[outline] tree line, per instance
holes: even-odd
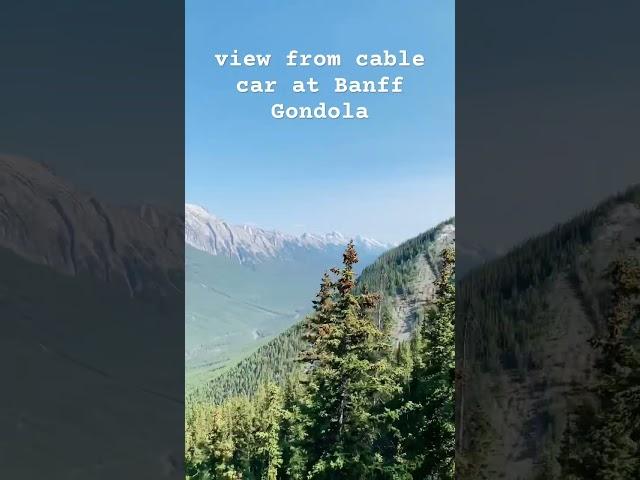
[[[301,336],[307,346],[297,360],[297,365],[284,382],[265,382],[254,395],[237,395],[221,403],[197,402],[189,405],[185,425],[185,466],[187,479],[269,480],[318,479],[422,480],[454,478],[454,373],[455,259],[452,249],[443,250],[435,299],[410,341],[395,346],[387,325],[378,325],[375,312],[380,296],[357,286],[353,266],[359,260],[352,242],[343,253],[343,264],[324,275],[314,305],[314,311],[305,322]]]

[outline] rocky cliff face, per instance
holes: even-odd
[[[395,320],[394,329],[394,337],[405,342],[410,339],[415,329],[416,322],[435,297],[435,283],[438,277],[438,271],[437,266],[440,262],[440,255],[445,248],[455,248],[455,223],[449,223],[441,226],[436,232],[432,241],[423,252],[415,257],[414,262],[415,274],[407,290],[393,297],[391,301],[393,315]]]
[[[155,207],[129,208],[110,205],[70,185],[42,164],[16,157],[0,156],[0,376],[7,381],[12,394],[0,398],[0,422],[3,477],[44,478],[102,477],[119,479],[125,471],[136,477],[174,478],[179,474],[182,452],[166,441],[172,428],[181,423],[183,386],[183,341],[183,296],[171,293],[184,288],[181,273],[184,267],[182,212],[174,214]],[[148,459],[132,458],[131,450],[147,445]],[[148,425],[165,434],[149,437]]]
[[[199,205],[185,204],[185,239],[186,243],[198,249],[214,255],[220,255],[235,259],[241,263],[258,263],[267,259],[280,258],[287,258],[302,250],[318,251],[337,248],[344,248],[350,240],[337,232],[320,235],[307,233],[297,236],[247,225],[233,225],[217,217]],[[366,254],[378,254],[388,249],[388,245],[362,236],[358,236],[353,239],[358,250]]]
[[[524,479],[562,478],[558,460],[568,418],[588,396],[597,374],[595,367],[597,355],[589,340],[605,333],[612,286],[607,275],[613,262],[622,258],[640,258],[640,188],[636,188],[561,226],[548,234],[532,240],[507,255],[476,270],[459,284],[456,350],[461,376],[457,390],[458,438],[461,453],[460,460],[461,479],[494,478]]]
[[[81,192],[57,176],[48,168],[42,164],[18,157],[0,156],[0,247],[5,248],[35,263],[42,264],[69,275],[89,275],[103,281],[126,288],[133,296],[152,289],[160,289],[164,292],[183,288],[180,273],[184,267],[182,228],[183,220],[180,214],[152,207],[127,208],[106,204],[87,193]]]
[[[399,341],[408,340],[414,331],[417,322],[424,314],[425,310],[436,294],[434,283],[437,277],[443,249],[455,246],[455,220],[450,219],[384,253],[371,265],[364,269],[357,282],[369,291],[380,293],[382,299],[377,314],[381,321],[386,314],[390,315],[393,327],[393,335]]]

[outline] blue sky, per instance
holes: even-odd
[[[302,1],[242,1],[187,0],[186,5],[186,200],[203,206],[232,223],[249,223],[293,233],[339,231],[346,235],[360,234],[391,242],[399,242],[425,230],[454,213],[454,1],[443,0],[386,2]],[[369,120],[278,120],[271,117],[271,104],[314,106],[321,101],[339,106],[344,101],[368,107]],[[403,94],[333,94],[333,76],[357,80],[376,80],[384,75],[405,77]],[[381,53],[384,49],[425,55],[425,67],[365,68],[354,65],[358,53]],[[286,53],[293,49],[306,53],[340,53],[343,65],[338,68],[286,67]],[[219,67],[213,56],[217,53],[231,53],[236,48],[240,54],[272,53],[271,66],[264,68]],[[236,81],[245,79],[278,80],[277,93],[257,95],[236,93]],[[290,88],[291,81],[311,76],[320,82],[320,93],[292,94]]]

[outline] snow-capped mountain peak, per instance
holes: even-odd
[[[374,239],[358,235],[355,237],[354,241],[358,244],[364,245],[368,248],[373,249],[383,249],[385,250],[391,247],[392,245],[385,244]]]
[[[185,242],[193,247],[214,255],[223,255],[237,260],[242,263],[255,263],[270,258],[287,257],[300,250],[324,250],[338,247],[343,249],[350,239],[336,231],[325,234],[304,233],[300,235],[293,235],[271,230],[264,229],[251,225],[235,225],[228,223],[211,213],[203,207],[195,204],[185,204]],[[381,253],[390,247],[376,240],[357,235],[354,239],[357,249],[369,253]]]

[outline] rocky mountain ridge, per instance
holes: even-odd
[[[339,248],[344,248],[350,239],[337,232],[325,234],[317,234],[305,233],[298,236],[248,225],[233,225],[217,217],[202,206],[191,204],[185,204],[185,242],[193,247],[213,255],[222,255],[236,260],[241,263],[258,263],[270,258],[285,258],[303,250],[321,250]],[[357,236],[353,240],[359,250],[372,254],[380,254],[391,246],[373,239]]]
[[[184,267],[182,228],[183,220],[180,214],[149,206],[132,208],[110,205],[85,192],[81,191],[58,176],[46,165],[21,157],[0,155],[0,246],[34,263],[48,266],[61,273],[76,276],[87,275],[128,290],[133,297],[152,290],[166,292],[182,290],[182,274]]]

